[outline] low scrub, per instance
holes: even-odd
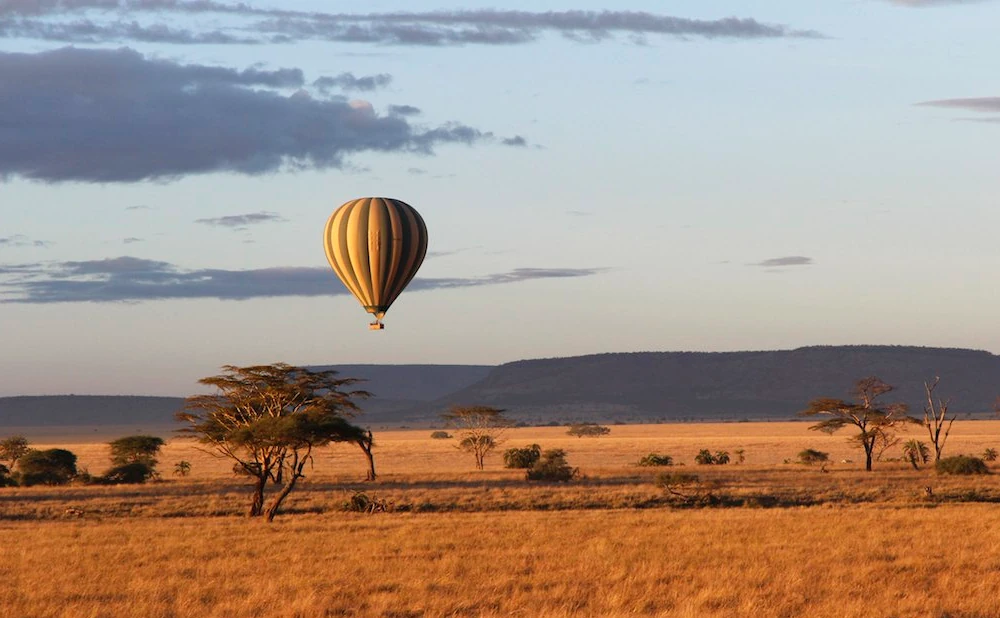
[[[702,449],[695,457],[695,462],[700,465],[722,465],[730,463],[730,454],[726,451],[718,451],[714,454],[707,449]]]
[[[541,456],[541,450],[539,444],[532,444],[531,446],[520,448],[512,448],[505,451],[503,455],[504,467],[510,469],[529,469],[537,463]]]
[[[611,428],[594,423],[579,423],[571,426],[567,433],[569,435],[577,437],[598,437],[610,434]]]
[[[800,451],[797,457],[799,463],[806,465],[823,464],[829,461],[829,454],[815,449],[805,449]]]
[[[651,453],[639,459],[636,465],[643,467],[654,467],[669,466],[673,465],[673,460],[671,456],[667,455],[662,455],[655,453]]]
[[[988,468],[985,462],[981,459],[977,457],[964,455],[959,455],[940,459],[936,462],[935,467],[936,471],[940,474],[961,475],[968,475],[989,474]]]
[[[551,449],[542,453],[540,458],[526,473],[527,480],[534,481],[547,481],[564,482],[572,480],[578,473],[578,469],[570,466],[566,460],[566,452],[562,449]]]
[[[436,439],[449,439],[453,436],[446,431],[439,430],[431,433],[429,438]]]

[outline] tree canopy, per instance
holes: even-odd
[[[357,442],[367,434],[347,420],[360,410],[354,399],[369,397],[369,392],[349,389],[360,380],[338,377],[336,370],[313,371],[283,363],[243,367],[225,365],[222,374],[201,379],[199,383],[217,388],[218,393],[188,397],[184,411],[177,415],[179,420],[188,424],[181,432],[193,436],[217,454],[234,460],[237,467],[254,479],[249,516],[264,515],[269,522],[273,519],[283,501],[304,475],[304,468],[312,459],[313,450],[333,442]],[[267,482],[281,479],[282,486],[265,510],[264,503]]]
[[[476,463],[476,468],[480,470],[484,469],[484,460],[486,455],[502,443],[501,436],[512,424],[511,420],[504,415],[505,410],[486,406],[454,406],[447,412],[442,415],[448,426],[455,428],[459,438],[458,449],[473,453]]]

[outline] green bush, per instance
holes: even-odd
[[[805,465],[821,464],[827,462],[829,459],[829,453],[813,449],[803,449],[798,455],[798,462]]]
[[[539,444],[534,444],[530,446],[522,448],[512,448],[505,451],[503,455],[504,464],[505,468],[516,469],[529,469],[540,459],[541,451]]]
[[[453,436],[446,431],[439,430],[431,433],[429,438],[436,439],[449,439]]]
[[[63,449],[55,449],[39,450],[31,449],[19,459],[17,479],[20,485],[26,486],[39,485],[59,485],[68,483],[77,473],[76,464],[77,456],[71,452]]]
[[[673,464],[673,460],[671,456],[667,455],[662,455],[655,453],[651,453],[638,460],[637,464],[638,466],[647,467],[669,466]]]
[[[986,463],[981,459],[973,456],[959,455],[950,457],[944,458],[936,462],[935,467],[936,471],[940,474],[963,475],[967,475],[990,474]]]
[[[730,454],[726,451],[717,451],[714,456],[714,463],[717,465],[724,465],[730,463]]]
[[[578,469],[571,467],[566,460],[566,452],[562,449],[554,449],[543,452],[540,458],[526,473],[527,480],[536,481],[551,481],[564,482],[572,480],[578,474]]]
[[[134,462],[113,467],[104,474],[99,480],[101,483],[114,485],[119,484],[141,484],[152,478],[155,474],[155,469],[147,463],[138,462]]]
[[[715,463],[715,458],[712,454],[708,449],[702,449],[695,457],[695,462],[700,465],[710,465]]]

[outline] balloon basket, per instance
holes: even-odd
[[[383,324],[379,322],[374,322],[369,324],[369,330],[384,330],[384,324]]]

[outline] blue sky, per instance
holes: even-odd
[[[994,276],[1000,269],[995,142],[1000,134],[1000,85],[995,80],[1000,2],[722,2],[538,3],[314,2],[185,3],[166,0],[0,0],[0,377],[0,395],[67,393],[187,395],[223,364],[480,363],[614,351],[775,349],[817,344],[878,343],[1000,349]],[[341,203],[367,194],[402,198],[420,211],[429,227],[430,253],[416,279],[388,313],[385,332],[367,331],[368,317],[327,267],[320,237],[327,217]]]

